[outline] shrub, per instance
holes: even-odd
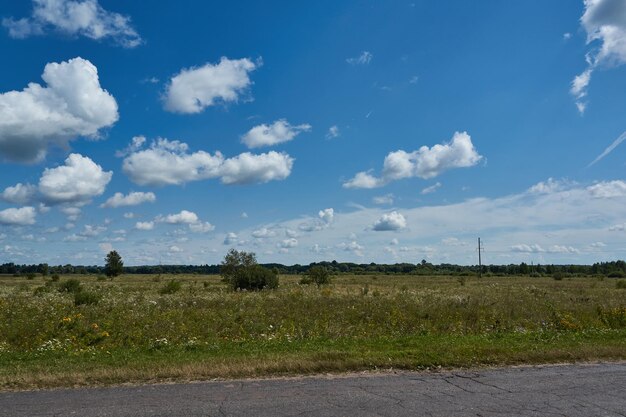
[[[553,279],[559,281],[563,279],[563,274],[559,272],[557,272],[553,274]]]
[[[70,279],[66,281],[65,281],[59,285],[59,292],[76,293],[81,291],[82,290],[80,281],[76,279]]]
[[[616,283],[616,288],[619,289],[626,289],[626,280],[618,280]]]
[[[44,294],[48,293],[52,291],[52,286],[47,284],[49,284],[50,283],[46,283],[46,284],[42,286],[36,287],[33,293],[36,296],[40,296]]]
[[[623,271],[614,271],[608,274],[609,279],[610,278],[622,278],[626,277],[626,276]]]
[[[232,284],[233,281],[240,270],[250,268],[257,265],[256,255],[252,252],[238,251],[232,248],[227,254],[221,264],[220,268],[220,272],[223,282],[227,282]]]
[[[369,292],[369,285],[366,283],[364,287],[361,288],[361,295],[363,296],[367,296]]]
[[[313,266],[308,270],[306,275],[300,280],[300,284],[307,285],[313,283],[319,287],[322,285],[330,283],[330,274],[326,268],[319,266]],[[377,277],[374,277],[375,280]]]
[[[276,288],[278,285],[278,276],[277,271],[265,268],[257,264],[256,256],[253,252],[238,251],[232,248],[225,257],[220,268],[220,272],[223,282],[228,282],[233,290],[259,290]]]
[[[278,287],[278,281],[279,283],[278,275],[273,271],[258,265],[254,265],[252,266],[238,269],[230,280],[231,287],[235,290],[252,290],[273,289]]]
[[[80,290],[74,293],[74,306],[96,304],[99,302],[100,298],[98,294],[84,290]]]
[[[168,282],[160,289],[159,293],[162,295],[169,294],[173,294],[181,290],[182,285],[180,281],[172,280]]]
[[[58,282],[60,280],[60,276],[57,274],[53,274],[51,277],[51,281],[54,282]]]
[[[27,272],[26,277],[29,280],[33,280],[36,276],[36,274],[34,273],[28,273]]]

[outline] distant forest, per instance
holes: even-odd
[[[261,265],[274,270],[280,274],[304,274],[313,266],[320,266],[324,267],[333,274],[401,274],[424,275],[477,275],[479,271],[478,265],[466,266],[450,264],[441,264],[435,265],[423,260],[419,263],[375,264],[377,263],[362,264],[339,262],[321,262],[304,265],[297,264],[289,266],[273,263]],[[482,265],[482,274],[487,276],[492,275],[500,276],[515,275],[546,276],[555,276],[560,277],[573,276],[602,275],[612,277],[626,277],[626,262],[619,260],[618,261],[595,263],[591,265],[530,265],[525,263],[504,265]],[[0,274],[20,275],[35,274],[49,275],[56,274],[104,274],[104,266],[93,266],[65,265],[51,266],[47,264],[19,265],[12,263],[0,264]],[[129,274],[220,274],[220,265],[206,265],[160,265],[124,267],[124,273]]]

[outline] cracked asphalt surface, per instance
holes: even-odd
[[[296,416],[583,416],[626,416],[626,367],[626,363],[525,367],[433,373],[418,373],[406,372],[366,375],[329,376],[279,379],[222,381],[176,384],[0,393],[0,416],[46,416],[79,416],[84,417],[107,416]]]

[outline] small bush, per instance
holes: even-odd
[[[99,302],[100,298],[98,294],[84,290],[80,290],[74,293],[74,306],[96,304]]]
[[[308,270],[306,275],[300,280],[300,284],[308,285],[309,284],[316,284],[319,288],[321,285],[330,284],[330,274],[326,268],[319,266],[313,266]],[[377,280],[377,277],[372,278]]]
[[[28,273],[27,272],[26,277],[29,280],[33,280],[36,276],[36,274],[34,273]]]
[[[235,290],[254,290],[273,289],[278,287],[278,281],[279,283],[278,275],[273,271],[258,265],[253,265],[253,266],[242,268],[235,272],[230,281],[231,287]]]
[[[369,285],[366,283],[364,287],[361,288],[361,295],[363,296],[367,296],[369,292]]]
[[[96,281],[104,281],[108,278],[104,275],[98,275],[96,279],[98,280]]]
[[[465,275],[464,275],[457,277],[457,280],[461,286],[465,286],[466,282],[466,278],[467,279]]]
[[[562,273],[558,272],[553,274],[553,279],[558,281],[562,280],[564,276],[563,275]]]
[[[58,282],[60,280],[60,276],[57,274],[53,274],[51,277],[51,281],[54,282]]]
[[[36,296],[40,296],[44,294],[49,293],[52,291],[52,286],[47,283],[45,285],[37,287],[36,287],[33,293]]]
[[[70,279],[66,281],[65,281],[60,284],[58,289],[60,291],[58,292],[76,293],[81,291],[82,290],[80,281],[76,279]]]
[[[626,289],[626,280],[618,280],[616,283],[616,288],[619,289]]]
[[[614,271],[608,274],[609,279],[610,278],[622,278],[626,277],[626,276],[623,271]]]
[[[164,295],[169,294],[173,294],[181,290],[182,285],[180,281],[172,280],[168,282],[159,290],[160,295]]]

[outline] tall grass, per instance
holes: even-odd
[[[66,358],[87,357],[104,363],[113,352],[210,352],[217,349],[225,356],[243,346],[254,347],[259,352],[270,351],[272,346],[296,350],[306,348],[322,353],[343,343],[370,343],[377,340],[403,340],[414,337],[465,337],[469,340],[482,337],[549,338],[565,334],[623,334],[626,329],[626,292],[617,288],[613,280],[600,281],[590,278],[568,278],[558,282],[548,278],[469,278],[460,284],[457,277],[378,276],[347,276],[336,277],[331,285],[321,288],[299,285],[299,277],[281,277],[281,288],[258,292],[232,291],[216,276],[178,276],[164,287],[150,276],[122,276],[113,281],[97,281],[95,277],[79,277],[80,285],[96,302],[77,303],[71,292],[50,290],[55,286],[63,286],[64,279],[57,283],[0,276],[0,375],[3,366],[13,366],[16,357],[21,361],[41,361],[50,356],[61,362]],[[163,291],[172,281],[177,283],[176,291]]]

